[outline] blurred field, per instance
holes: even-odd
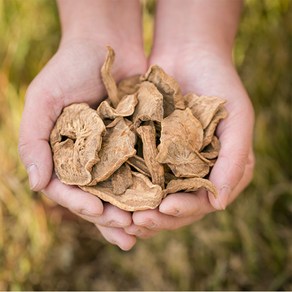
[[[139,242],[131,252],[126,253],[106,243],[90,224],[79,220],[73,222],[63,218],[57,213],[45,214],[49,202],[44,202],[40,194],[29,192],[26,174],[18,158],[17,149],[18,129],[27,86],[56,50],[60,34],[56,8],[53,0],[0,0],[0,218],[0,290],[292,290],[292,168],[291,102],[292,88],[291,78],[292,58],[292,2],[288,0],[247,1],[234,52],[234,59],[244,83],[253,101],[256,113],[255,144],[257,163],[253,184],[225,211],[210,215],[192,226],[173,232],[166,232],[152,239]],[[146,49],[150,50],[153,7],[153,1],[145,5],[145,31]]]

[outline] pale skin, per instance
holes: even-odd
[[[253,109],[249,98],[233,65],[231,54],[235,35],[239,20],[242,2],[238,0],[183,0],[158,0],[156,13],[154,45],[148,61],[143,52],[141,13],[140,3],[136,0],[104,1],[89,0],[72,2],[68,0],[59,0],[58,4],[62,28],[62,39],[57,53],[31,84],[27,92],[20,133],[19,152],[28,172],[31,188],[36,191],[42,191],[51,199],[83,218],[95,224],[106,240],[124,250],[129,250],[135,245],[137,238],[148,238],[164,230],[172,230],[195,222],[211,212],[224,209],[236,198],[249,183],[252,177],[254,162],[252,146],[253,124]],[[201,95],[216,95],[227,99],[228,118],[221,123],[217,131],[222,147],[217,161],[209,177],[220,193],[217,199],[202,190],[195,193],[186,193],[172,194],[165,198],[157,209],[130,213],[104,203],[96,197],[86,193],[77,188],[62,184],[53,173],[52,157],[48,141],[50,132],[63,107],[74,102],[86,102],[93,106],[97,105],[105,93],[100,79],[99,70],[105,58],[105,45],[110,45],[116,50],[116,60],[113,74],[117,81],[131,75],[144,73],[150,64],[158,64],[178,80],[184,92],[195,92]]]

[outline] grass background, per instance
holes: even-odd
[[[292,89],[291,81],[292,55],[292,0],[250,0],[246,2],[234,52],[234,60],[255,107],[256,119],[254,144],[257,161],[254,179],[248,188],[226,211],[212,214],[191,226],[172,232],[164,232],[152,239],[140,241],[132,251],[126,253],[106,243],[92,225],[80,220],[68,220],[55,211],[48,212],[52,203],[47,201],[39,194],[30,192],[25,171],[19,160],[17,150],[18,130],[27,86],[56,50],[60,36],[56,5],[52,0],[0,0],[0,286],[0,290],[292,290],[292,183],[291,99]],[[144,3],[144,18],[146,50],[150,50],[153,21],[154,1]]]

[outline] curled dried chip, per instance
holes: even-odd
[[[151,175],[152,181],[155,184],[160,185],[163,189],[164,185],[164,169],[163,165],[159,163],[156,159],[156,157],[158,153],[156,146],[156,133],[155,129],[154,124],[153,122],[149,122],[149,124],[143,125],[138,128],[137,127],[137,132],[141,138],[143,145],[143,155],[145,162],[146,165]]]
[[[152,82],[163,95],[163,99],[164,117],[168,116],[171,113],[176,109],[185,109],[185,103],[178,82],[172,77],[165,73],[163,69],[156,65],[152,65],[146,73],[142,80],[146,80]]]
[[[113,191],[114,194],[117,195],[123,194],[128,188],[132,186],[133,182],[131,170],[129,166],[130,165],[124,164],[111,176],[111,180]]]
[[[201,188],[204,188],[209,191],[216,197],[218,196],[217,190],[213,183],[206,179],[200,178],[188,178],[186,179],[179,179],[170,181],[167,185],[166,189],[164,191],[163,189],[164,198],[167,194],[179,192],[181,191],[190,192],[196,191]]]
[[[109,46],[107,46],[108,51],[107,54],[106,59],[101,69],[101,76],[105,87],[108,94],[108,97],[115,108],[118,105],[119,101],[118,94],[118,90],[114,79],[111,73],[111,69],[114,62],[115,56],[114,50]]]
[[[144,160],[144,159],[137,155],[133,155],[135,156],[129,158],[126,163],[131,166],[140,173],[141,173],[149,177],[151,177],[151,175],[148,169]]]
[[[151,83],[146,81],[141,83],[137,94],[138,102],[135,111],[133,115],[133,121],[137,128],[140,125],[141,121],[156,121],[161,122],[163,118],[163,97],[156,87]]]
[[[203,142],[202,149],[206,146],[211,143],[212,140],[215,133],[216,128],[221,120],[226,118],[228,114],[226,109],[222,106],[221,106],[213,118],[210,123],[204,131],[204,137]]]
[[[118,118],[117,123],[112,122],[116,125],[109,128],[107,128],[107,132],[103,138],[101,149],[99,153],[100,158],[99,162],[95,164],[92,170],[92,180],[90,185],[94,185],[98,182],[103,181],[109,178],[128,158],[134,156],[136,152],[134,147],[136,138],[135,137],[135,133],[131,131],[124,118]]]
[[[135,75],[122,80],[122,81],[119,82],[117,87],[118,91],[118,96],[120,101],[125,95],[131,95],[137,92],[139,88],[140,84],[141,80],[140,82],[141,75]]]
[[[50,143],[52,148],[55,171],[59,179],[64,183],[71,185],[87,185],[91,180],[91,172],[93,165],[99,161],[98,152],[101,148],[102,136],[105,131],[105,126],[95,110],[91,109],[87,104],[81,103],[83,104],[73,104],[65,108],[59,117],[50,135]]]
[[[184,98],[188,107],[190,108],[193,114],[201,123],[203,127],[203,129],[207,128],[207,127],[213,119],[216,114],[222,107],[225,103],[226,102],[224,99],[214,96],[197,96],[196,94],[190,93],[191,94],[187,94]]]
[[[132,94],[134,95],[128,95],[123,97],[119,103],[116,108],[114,108],[110,105],[108,100],[101,102],[97,109],[97,112],[99,116],[103,119],[114,119],[118,117],[127,117],[132,115],[138,102],[136,95]]]
[[[213,159],[217,158],[220,150],[220,143],[219,139],[215,136],[213,136],[211,143],[206,146],[202,151],[200,154],[205,158],[209,160],[213,160]]]
[[[113,194],[113,189],[110,180],[98,184],[94,186],[85,186],[79,187],[83,190],[97,196],[101,199],[114,205],[121,209],[128,211],[135,211],[140,210],[153,209],[157,207],[160,203],[162,199],[162,190],[160,186],[152,184],[149,178],[140,173],[132,172],[132,176],[133,182],[132,186],[127,189],[123,194],[117,195]]]

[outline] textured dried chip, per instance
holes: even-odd
[[[130,129],[126,122],[124,118],[118,118],[118,121],[114,127],[108,128],[106,134],[103,139],[101,149],[99,153],[100,161],[96,164],[94,166],[92,170],[92,181],[89,185],[93,185],[108,178],[130,157],[135,155],[136,151],[134,147],[136,138],[134,133]]]
[[[56,174],[61,181],[67,184],[74,185],[74,184],[85,185],[91,181],[91,170],[94,164],[99,161],[98,152],[100,149],[103,135],[105,131],[105,126],[95,110],[91,109],[87,104],[73,104],[63,109],[62,113],[59,117],[50,135],[50,141],[53,153],[53,157]]]
[[[209,173],[210,165],[209,161],[200,155],[197,151],[193,150],[188,147],[182,142],[167,141],[165,145],[167,149],[167,153],[163,161],[168,165],[176,177],[204,177]],[[157,157],[157,160],[159,160],[159,157]]]
[[[118,117],[127,117],[132,115],[138,102],[136,95],[132,94],[134,95],[128,95],[123,97],[119,103],[116,108],[111,107],[108,100],[101,102],[97,109],[97,112],[99,116],[103,119],[114,119]]]
[[[126,163],[136,169],[138,172],[143,174],[149,177],[151,177],[151,175],[145,163],[144,159],[137,155],[133,155],[135,156],[129,158]]]
[[[209,144],[210,144],[213,138],[216,128],[218,124],[221,120],[226,118],[228,114],[226,109],[222,106],[221,106],[204,132],[204,138],[203,142],[202,149]]]
[[[201,188],[204,188],[209,191],[215,196],[213,197],[217,197],[217,190],[213,183],[206,179],[198,178],[190,178],[186,179],[181,179],[173,180],[168,183],[166,189],[162,191],[165,197],[167,194],[179,192],[181,191],[190,192],[196,191]]]
[[[139,173],[132,172],[132,176],[133,182],[132,186],[126,190],[123,194],[119,195],[114,195],[112,187],[108,181],[100,183],[94,186],[84,186],[80,188],[87,192],[88,192],[97,196],[101,199],[110,203],[124,210],[129,211],[135,211],[140,210],[153,209],[157,207],[160,203],[163,195],[161,187],[157,185],[152,184],[150,180],[145,176]]]
[[[133,121],[137,128],[142,121],[156,121],[160,122],[163,118],[163,97],[156,87],[151,83],[146,81],[141,83],[137,94],[138,100],[138,104],[133,115]]]
[[[117,195],[123,194],[128,188],[132,186],[133,182],[132,175],[130,167],[126,164],[124,164],[111,176],[111,180],[113,191],[114,194]]]
[[[122,80],[122,81],[119,82],[117,87],[118,89],[118,96],[120,100],[126,95],[131,95],[137,92],[139,88],[140,84],[141,80],[140,82],[141,75],[135,75]]]
[[[160,140],[161,144],[158,146],[160,155],[168,153],[163,153],[165,149],[164,148],[164,144],[170,141],[177,143],[182,143],[188,148],[194,151],[198,150],[202,147],[203,139],[203,130],[201,124],[192,114],[191,110],[187,108],[184,110],[176,110],[161,122],[161,136]]]
[[[156,146],[156,133],[155,129],[154,124],[155,123],[151,122],[149,124],[141,126],[137,128],[137,132],[141,138],[143,145],[143,155],[145,162],[146,165],[151,175],[152,181],[155,184],[160,185],[163,189],[164,185],[164,169],[163,165],[159,163],[156,159],[156,157],[158,153]]]
[[[187,105],[191,110],[193,114],[201,123],[203,127],[203,129],[207,128],[207,127],[216,114],[225,103],[226,102],[224,99],[214,96],[198,96],[194,94],[190,93],[192,94],[189,94],[184,97]]]
[[[163,69],[156,65],[152,65],[146,73],[143,79],[152,82],[163,95],[163,99],[164,117],[168,116],[171,113],[176,109],[185,109],[185,103],[179,85],[175,79],[167,74],[165,72]]]
[[[108,97],[115,108],[118,105],[119,101],[118,94],[118,90],[114,79],[111,73],[111,69],[114,62],[115,56],[114,50],[111,47],[107,46],[108,51],[107,54],[106,59],[101,69],[101,76],[105,87],[108,94]]]
[[[200,154],[205,158],[209,160],[211,160],[217,158],[219,153],[220,147],[220,143],[219,139],[215,136],[213,136],[211,143],[204,148]]]

